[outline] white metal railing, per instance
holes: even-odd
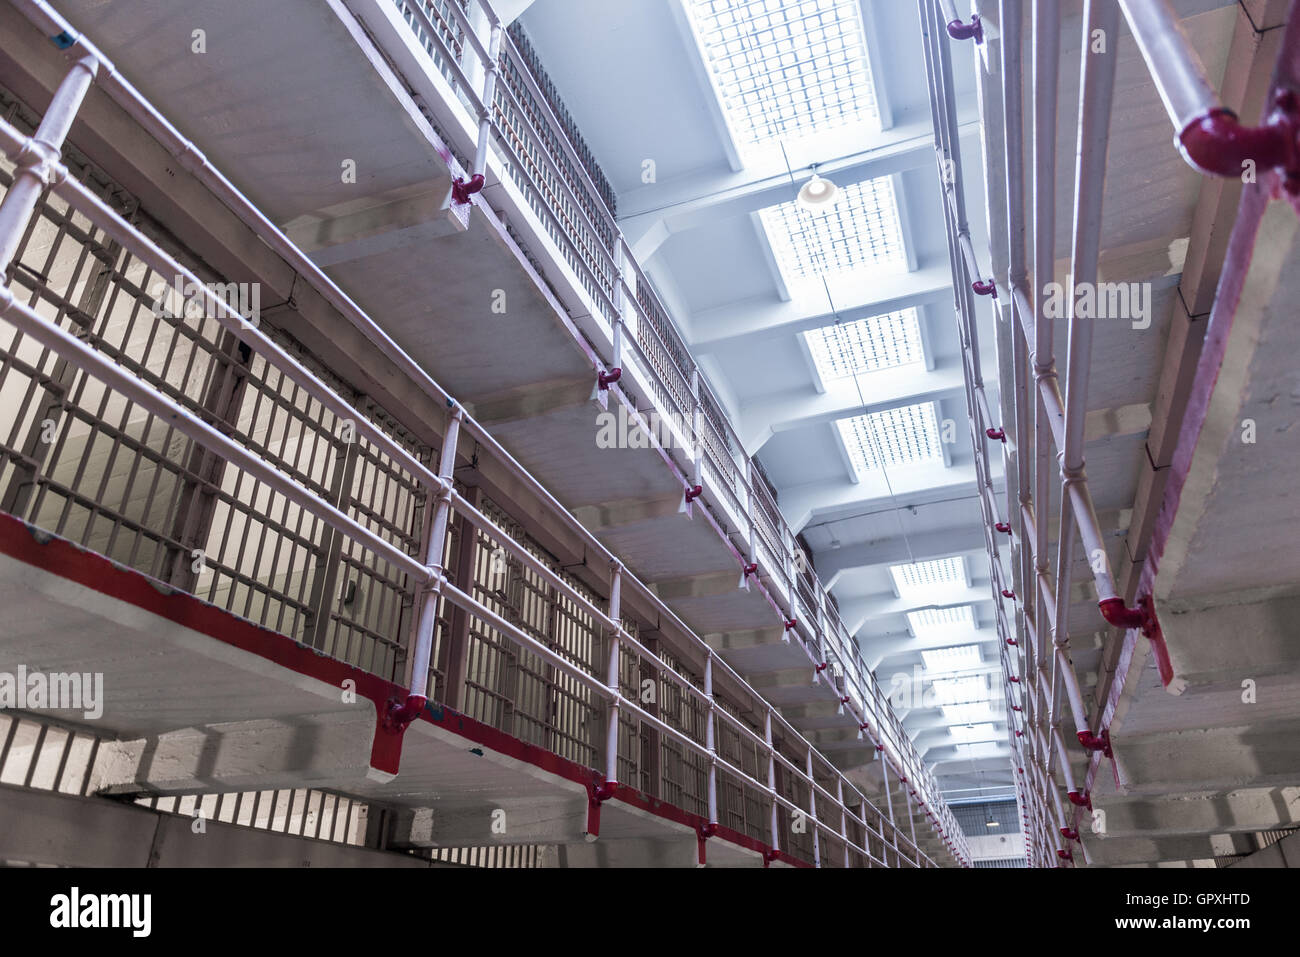
[[[440,598],[493,627],[512,642],[569,677],[606,704],[610,727],[617,729],[621,712],[675,740],[708,764],[711,822],[716,823],[716,775],[721,771],[760,790],[772,804],[774,846],[777,808],[807,816],[815,834],[867,860],[879,859],[846,836],[848,815],[861,818],[864,831],[884,841],[883,826],[872,830],[866,818],[869,807],[881,823],[886,818],[772,707],[766,708],[764,736],[719,706],[710,689],[719,673],[757,702],[763,700],[643,584],[638,581],[477,423],[204,158],[202,154],[124,80],[102,54],[39,0],[15,0],[15,5],[76,59],[34,137],[0,121],[0,149],[16,163],[13,183],[0,206],[0,250],[8,262],[40,196],[47,190],[87,217],[111,239],[160,274],[180,276],[200,290],[206,310],[261,358],[298,384],[316,403],[353,423],[358,433],[421,484],[434,508],[421,556],[414,556],[281,471],[264,458],[15,297],[7,286],[0,290],[0,314],[11,326],[271,489],[420,584],[421,604],[410,657],[410,695],[391,717],[409,722],[423,705],[435,608]],[[92,80],[101,87],[287,261],[426,394],[452,409],[436,473],[341,397],[290,354],[67,172],[58,157],[63,140]],[[487,530],[518,561],[598,622],[611,637],[611,674],[602,677],[580,667],[510,622],[450,580],[440,564],[451,509],[475,526]],[[498,527],[455,488],[451,471],[462,433],[503,464],[580,539],[588,551],[610,564],[610,598],[607,610],[576,589]],[[616,667],[620,650],[650,665],[706,707],[710,730],[720,721],[769,755],[765,782],[720,758],[716,749],[655,716],[619,690]],[[630,587],[693,643],[694,652],[706,662],[705,689],[697,689],[627,631],[618,612],[623,588]],[[849,699],[882,734],[908,741],[868,671],[847,668]],[[911,747],[891,755],[896,768],[921,796],[922,807],[942,826],[950,820],[942,803],[924,803],[933,783]],[[808,807],[801,807],[775,789],[776,766],[808,788]],[[931,863],[896,828],[889,795],[890,847],[920,863]],[[773,730],[780,730],[807,755],[802,768],[773,746]],[[839,623],[822,636],[845,664],[856,659],[842,647],[847,637]],[[605,756],[607,783],[617,782],[617,736]],[[948,842],[964,862],[960,830],[948,823]]]
[[[1083,58],[1075,176],[1068,356],[1064,394],[1059,386],[1053,343],[1053,321],[1041,306],[1054,273],[1056,142],[1061,19],[1060,0],[1033,0],[1032,216],[1025,211],[1023,0],[998,0],[1004,139],[997,147],[1005,158],[1008,274],[1003,281],[1011,317],[1012,393],[1002,401],[1014,419],[1009,432],[992,419],[979,366],[977,323],[972,293],[997,295],[995,283],[980,272],[967,226],[953,103],[951,55],[943,36],[946,24],[958,23],[951,0],[919,0],[957,300],[973,439],[1014,437],[1015,461],[1006,446],[1008,494],[1003,521],[988,481],[986,448],[977,457],[1009,712],[1024,716],[1008,723],[1030,863],[1046,867],[1073,862],[1075,841],[1087,859],[1088,851],[1079,839],[1081,808],[1091,808],[1090,789],[1102,758],[1112,754],[1107,727],[1111,706],[1090,716],[1068,653],[1068,618],[1076,532],[1091,570],[1101,613],[1130,649],[1139,632],[1150,638],[1162,679],[1167,685],[1173,675],[1150,595],[1150,567],[1145,567],[1122,596],[1116,583],[1085,473],[1084,436],[1091,364],[1092,324],[1076,314],[1074,290],[1097,283],[1108,138],[1116,69],[1116,42]],[[1087,0],[1082,23],[1082,50],[1097,33],[1118,39],[1122,10],[1176,130],[1176,144],[1192,167],[1206,173],[1236,177],[1247,164],[1281,171],[1291,189],[1297,160],[1290,142],[1300,110],[1294,96],[1280,95],[1266,124],[1246,130],[1221,103],[1167,0]],[[1076,785],[1060,722],[1063,695],[1070,706],[1078,743],[1090,753],[1086,781]],[[1050,568],[1049,520],[1042,512],[1049,500],[1053,447],[1060,456],[1060,502],[1055,569]],[[1019,589],[1007,588],[994,530],[1011,535],[1011,575]],[[1001,598],[1017,600],[1015,628],[1007,619]],[[1121,694],[1126,676],[1117,673],[1108,704]],[[948,29],[953,39],[983,39],[966,29]],[[1126,602],[1143,589],[1137,608]],[[1061,784],[1071,806],[1061,802]],[[1027,249],[1034,250],[1031,275]]]

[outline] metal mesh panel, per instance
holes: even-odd
[[[268,628],[304,641],[388,678],[397,674],[414,591],[406,576],[358,548],[251,476],[217,458],[160,420],[0,322],[0,509]],[[161,276],[131,256],[56,197],[42,196],[8,277],[16,296],[113,359],[143,381],[259,454],[291,479],[344,510],[411,554],[416,554],[423,502],[412,477],[377,452],[295,383],[242,344],[173,276]],[[261,289],[248,290],[206,273],[124,193],[69,147],[64,156],[71,170],[226,299],[258,307]],[[401,441],[402,433],[379,409],[369,408],[369,417]],[[318,366],[312,370],[347,397],[352,391]],[[0,162],[0,189],[12,183],[12,163]],[[405,439],[416,456],[428,460],[433,452]],[[263,327],[293,352],[293,342]]]
[[[856,0],[694,0],[690,5],[727,119],[742,146],[816,132],[879,116],[866,54],[864,33]]]
[[[907,264],[901,224],[892,178],[887,176],[843,186],[833,207],[813,213],[792,201],[761,210],[760,217],[782,274],[787,281],[857,272],[869,266],[881,271],[905,269]]]

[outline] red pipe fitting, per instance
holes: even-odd
[[[1077,732],[1077,738],[1082,746],[1089,751],[1101,751],[1108,758],[1114,759],[1108,730],[1103,730],[1100,735],[1095,735],[1089,730]]]
[[[697,832],[702,840],[706,840],[714,836],[718,833],[719,825],[715,822],[709,822],[698,825]]]
[[[986,436],[990,439],[1000,441],[1004,443],[1007,442],[1005,430],[998,428],[988,428],[986,431]]]
[[[850,700],[849,696],[843,696],[839,699],[841,704],[847,704]]]
[[[685,500],[688,505],[694,500],[702,495],[703,489],[701,485],[695,485],[686,489],[685,494]]]
[[[1300,129],[1300,99],[1294,91],[1282,90],[1275,93],[1273,111],[1260,127],[1245,127],[1230,109],[1216,108],[1193,120],[1178,134],[1177,143],[1186,160],[1201,173],[1226,177],[1240,177],[1247,161],[1253,162],[1257,168],[1281,170],[1284,175],[1284,187],[1293,195],[1300,191],[1300,142],[1296,139]]]
[[[1005,598],[1012,600],[1016,600],[1016,595],[1014,591],[1007,589],[1003,589],[1000,594]]]
[[[458,204],[465,204],[470,201],[470,197],[483,189],[485,181],[484,174],[476,173],[466,182],[463,177],[455,179],[452,185],[452,193],[454,202]]]
[[[1092,811],[1093,809],[1089,792],[1069,791],[1067,796],[1071,804]]]
[[[607,391],[610,384],[616,383],[621,379],[622,371],[621,367],[616,367],[607,372],[602,372],[598,373],[598,388],[602,391]]]
[[[1012,710],[1016,712],[1020,712],[1023,710],[1020,706],[1016,705],[1012,705]]]
[[[797,626],[797,618],[784,619],[784,627],[786,631],[794,630]]]
[[[823,662],[816,665],[815,668],[816,673],[820,673],[828,668],[829,664],[828,662]]]
[[[883,752],[884,748],[883,744],[878,744],[875,746],[877,752]],[[866,726],[865,724],[861,726],[865,731]]]
[[[757,563],[749,563],[743,567],[743,573],[746,578],[756,573],[758,569]]]
[[[383,728],[391,733],[400,734],[422,713],[427,703],[427,699],[424,695],[409,694],[404,701],[392,700],[388,702],[383,721]]]
[[[1012,531],[1011,524],[1004,522],[998,522],[994,525],[996,531],[1010,535]]]
[[[1015,736],[1018,737],[1022,737],[1023,735],[1023,731],[1021,730],[1016,730],[1015,732]]]
[[[590,789],[592,802],[598,805],[612,798],[615,790],[617,786],[617,782],[606,781],[597,784],[593,784]]]
[[[981,296],[991,296],[997,299],[996,284],[992,278],[986,281],[976,280],[971,283],[971,287],[974,293]]]
[[[1018,642],[1013,638],[1008,638],[1006,641],[1009,646],[1018,647]]]
[[[1074,859],[1071,851],[1067,849],[1057,849],[1057,855],[1061,860],[1070,862],[1072,863]]]
[[[949,35],[952,39],[959,40],[974,39],[977,44],[982,44],[984,37],[981,20],[978,14],[974,14],[970,24],[965,23],[959,19],[955,19],[947,23],[946,28]]]
[[[1009,681],[1014,684],[1020,684],[1020,678],[1016,676],[1010,676]]]
[[[1067,826],[1063,826],[1058,829],[1060,833],[1065,839],[1077,842],[1080,840],[1078,831]]]

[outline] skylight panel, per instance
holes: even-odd
[[[853,467],[860,479],[883,465],[887,468],[942,462],[943,456],[935,402],[928,402],[837,420],[836,425]]]
[[[974,628],[973,612],[970,605],[945,608],[927,609],[908,613],[907,618],[909,626],[916,637],[939,636],[956,631],[966,631]]]
[[[923,651],[922,655],[925,671],[954,672],[977,666],[983,661],[979,646],[972,644],[949,648]]]
[[[863,122],[879,125],[879,114],[866,48],[866,41],[858,0],[685,0],[729,128],[740,151],[777,140],[793,140],[815,133]]]
[[[940,679],[932,682],[932,689],[937,702],[940,706],[983,699],[987,693],[983,678],[979,676],[968,677]]]
[[[959,742],[988,742],[997,738],[993,723],[979,723],[977,724],[962,724],[953,726],[949,728],[950,735]]]
[[[987,721],[994,709],[990,702],[982,702],[953,704],[943,706],[941,710],[945,720],[954,724],[968,724],[976,722]]]
[[[816,212],[801,208],[795,200],[760,210],[759,215],[781,273],[787,283],[800,279],[841,275],[872,267],[877,270],[904,271],[908,265],[893,177],[885,176],[843,186],[834,205]]]
[[[900,598],[909,601],[920,601],[933,600],[935,596],[950,593],[965,586],[966,582],[965,561],[960,556],[908,564],[891,565],[889,570]]]
[[[922,363],[924,354],[917,309],[913,308],[808,331],[804,335],[818,373],[823,382],[861,374]]]

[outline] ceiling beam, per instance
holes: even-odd
[[[800,485],[781,490],[781,506],[792,528],[797,532],[819,515],[886,500],[896,502],[901,508],[911,504],[921,504],[928,498],[949,496],[976,489],[976,478],[974,464],[960,464],[951,466],[934,465],[898,467],[889,470],[888,481],[878,468],[857,483],[848,478]]]
[[[780,160],[754,165],[738,170],[707,168],[665,182],[646,185],[619,195],[620,227],[626,235],[643,237],[633,251],[640,260],[654,255],[660,245],[672,235],[735,216],[745,215],[792,200],[797,184]],[[875,143],[865,150],[818,165],[818,173],[842,187],[896,173],[925,167],[934,163],[934,139],[930,121],[908,123],[882,132]],[[972,116],[959,128],[962,135],[978,133],[979,124]],[[795,171],[796,178],[803,179],[805,167]]]
[[[833,588],[839,577],[847,570],[951,557],[959,553],[977,551],[983,552],[985,541],[982,530],[977,523],[945,531],[885,539],[878,539],[815,553],[814,564],[817,572],[828,589]]]
[[[820,279],[790,283],[791,300],[751,300],[698,311],[693,316],[693,347],[697,354],[727,350],[737,345],[784,339],[799,333],[833,324],[837,321],[850,322],[912,307],[952,301],[951,268],[946,262],[924,263],[914,272],[867,277],[863,275],[827,277],[834,308]]]
[[[932,400],[956,397],[964,393],[963,371],[955,361],[935,370],[920,370],[909,368],[882,370],[871,374],[868,389],[862,391],[851,377],[828,382],[825,393],[817,393],[810,388],[749,402],[742,408],[739,430],[748,455],[755,455],[776,433],[828,423],[852,415],[890,410]]]

